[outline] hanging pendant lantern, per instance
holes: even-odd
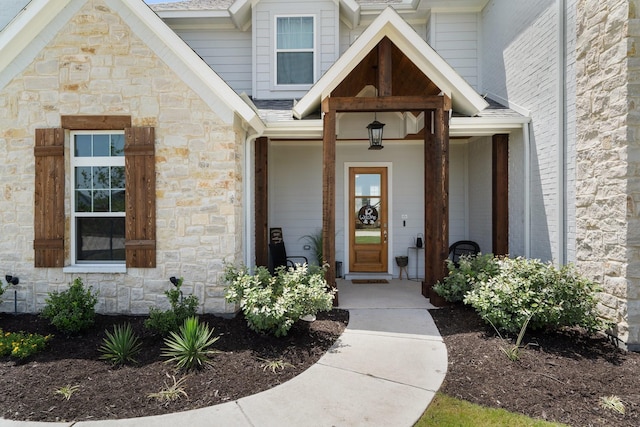
[[[369,137],[370,147],[369,145],[369,150],[379,150],[384,148],[382,144],[383,128],[386,125],[378,121],[374,116],[374,121],[367,126]]]

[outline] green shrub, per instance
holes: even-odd
[[[600,289],[596,284],[579,275],[574,266],[570,265],[558,269],[550,264],[545,264],[538,260],[528,260],[523,258],[511,259],[505,258],[500,261],[500,274],[478,284],[465,297],[464,302],[471,305],[483,319],[490,322],[498,329],[516,334],[531,313],[529,328],[534,329],[556,329],[567,326],[581,326],[591,332],[605,328],[602,320],[598,317],[596,307],[597,303],[596,294]]]
[[[170,332],[170,337],[165,339],[166,348],[162,355],[170,358],[167,362],[176,361],[178,368],[189,369],[199,368],[208,362],[207,354],[210,353],[206,350],[220,338],[218,337],[212,338],[213,330],[210,330],[207,324],[199,322],[196,316],[185,319],[183,325],[179,327],[179,332]]]
[[[176,279],[175,287],[164,292],[167,297],[171,306],[170,310],[163,311],[155,307],[150,308],[149,318],[144,323],[145,327],[163,336],[167,336],[171,331],[177,331],[181,324],[189,317],[196,316],[199,303],[197,296],[192,295],[185,298],[181,290],[183,278]]]
[[[237,269],[233,266],[228,266],[226,270],[225,279],[229,285],[226,295],[227,301],[239,303],[250,328],[255,331],[262,333],[272,334],[278,337],[286,335],[296,320],[305,315],[314,315],[318,312],[331,310],[335,291],[329,290],[324,275],[324,269],[318,266],[309,266],[305,265],[298,265],[294,268],[280,268],[276,270],[275,276],[271,276],[267,269],[263,267],[258,267],[254,275],[250,275],[246,268]]]
[[[10,356],[22,360],[45,349],[46,343],[54,336],[50,335],[45,336],[38,334],[28,334],[21,332],[4,332],[0,328],[0,356]]]
[[[46,300],[46,305],[41,315],[48,319],[52,325],[65,334],[76,334],[85,330],[93,325],[95,317],[95,306],[97,302],[97,293],[92,293],[92,287],[85,289],[81,278],[76,278],[67,291],[50,293]]]
[[[105,331],[106,336],[99,351],[103,353],[100,358],[111,362],[116,365],[123,365],[128,362],[135,363],[136,361],[135,357],[140,351],[142,345],[138,338],[134,333],[129,323],[125,325],[115,325],[112,333]]]
[[[465,255],[461,256],[457,267],[452,260],[447,260],[447,265],[449,272],[448,276],[434,285],[435,292],[449,302],[461,302],[469,291],[477,284],[481,282],[486,281],[498,274],[500,270],[497,258],[490,254],[479,254],[477,255]]]

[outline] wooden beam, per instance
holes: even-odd
[[[254,187],[255,197],[254,201],[255,205],[255,257],[256,266],[261,266],[268,267],[268,193],[268,138],[264,137],[258,137],[255,142],[255,185]]]
[[[492,136],[492,230],[493,252],[496,255],[507,255],[509,251],[508,237],[509,223],[508,198],[508,189],[509,185],[508,178],[508,160],[509,154],[508,150],[509,134],[497,134]]]
[[[333,111],[338,112],[373,112],[396,111],[430,110],[443,109],[447,104],[448,97],[436,95],[424,97],[412,96],[369,97],[357,97],[353,98],[339,97],[333,97],[327,98],[323,101],[322,106],[323,112]]]
[[[61,115],[61,127],[65,129],[74,130],[123,130],[132,126],[131,116],[125,115]]]
[[[377,84],[378,92],[378,96],[385,97],[392,95],[392,42],[386,37],[380,41],[377,47],[378,55]]]
[[[323,256],[324,260],[329,266],[325,274],[326,281],[332,288],[336,288],[335,253],[335,206],[336,196],[335,192],[336,182],[336,114],[333,110],[324,114],[323,123],[323,213],[322,222]],[[334,301],[334,306],[338,306],[338,296],[337,292]]]

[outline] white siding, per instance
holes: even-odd
[[[177,34],[223,79],[238,93],[246,93],[252,96],[251,77],[251,56],[252,52],[251,41],[251,33],[237,30],[176,30]]]
[[[524,143],[522,131],[514,131],[509,136],[509,190],[508,195],[509,207],[509,254],[512,256],[523,256],[526,254],[525,249],[525,233],[524,222],[525,194],[524,190],[525,186],[524,159]]]
[[[255,61],[253,78],[255,82],[253,92],[256,99],[285,99],[300,98],[305,95],[311,85],[302,85],[298,87],[278,87],[275,83],[275,38],[274,29],[276,16],[291,15],[306,15],[315,17],[315,80],[319,79],[322,75],[338,58],[338,43],[339,13],[337,3],[331,0],[321,0],[310,2],[305,2],[297,0],[263,0],[255,6],[253,14],[253,34],[255,46]]]
[[[449,168],[450,172],[449,187],[449,244],[459,240],[466,240],[468,235],[467,206],[468,181],[467,172],[467,145],[464,143],[451,143],[449,150]]]
[[[569,107],[561,117],[560,91],[562,86],[560,69],[563,65],[560,59],[559,44],[560,37],[558,0],[543,0],[532,2],[519,2],[500,0],[492,0],[482,11],[482,57],[483,73],[482,92],[488,92],[489,97],[529,110],[532,118],[531,147],[531,204],[530,208],[531,224],[531,257],[559,261],[566,250],[567,261],[575,258],[575,216],[573,208],[566,208],[574,204],[574,157],[575,111]],[[575,104],[575,56],[572,52],[575,45],[575,0],[569,0],[568,4],[569,16],[567,28],[568,40],[566,64],[566,105]],[[563,135],[567,136],[567,144],[565,164],[561,166],[559,162]],[[567,218],[565,230],[560,222],[564,210]],[[567,184],[562,187],[564,168],[567,168]],[[561,121],[567,126],[562,130]],[[566,201],[562,203],[563,194]]]
[[[365,141],[354,143],[338,143],[336,158],[336,259],[343,262],[343,273],[348,271],[347,259],[345,209],[345,163],[369,162],[373,165],[391,163],[389,195],[391,199],[389,232],[390,244],[390,266],[395,277],[400,273],[394,261],[395,256],[408,255],[408,247],[413,245],[417,233],[424,233],[424,177],[423,166],[424,150],[421,143],[404,144],[394,141],[385,141],[385,149],[380,151],[369,151]],[[302,250],[305,242],[302,236],[314,233],[322,227],[322,171],[321,164],[322,148],[319,142],[303,142],[298,145],[290,143],[271,143],[269,154],[269,227],[282,227],[288,254],[311,256],[311,252]],[[451,225],[449,238],[451,242],[466,238],[467,208],[467,182],[464,170],[467,149],[466,145],[451,145],[450,160],[452,171],[450,178],[450,211]],[[415,277],[415,252],[410,254],[409,275]],[[419,266],[420,277],[424,276],[424,262],[422,257]],[[489,196],[489,222],[480,227],[488,228],[490,234],[490,200]],[[407,215],[406,226],[403,226],[402,215]],[[480,194],[490,193],[490,188],[481,190]],[[489,180],[490,186],[490,155],[489,157]]]
[[[312,260],[312,252],[303,252],[304,240],[302,236],[314,233],[322,228],[322,165],[321,160],[322,148],[319,143],[303,145],[293,145],[288,143],[283,145],[271,145],[269,152],[269,227],[281,227],[287,250],[288,255],[305,255]]]
[[[30,0],[2,0],[2,7],[0,7],[0,30],[2,30],[22,9],[28,4]]]
[[[474,13],[437,13],[432,15],[430,23],[431,45],[472,87],[478,89],[479,63],[479,42],[478,15]]]
[[[469,213],[469,239],[478,242],[483,253],[492,253],[492,161],[491,157],[492,149],[491,137],[475,138],[468,145],[468,151]]]

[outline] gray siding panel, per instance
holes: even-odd
[[[260,99],[299,98],[305,95],[311,85],[302,85],[298,87],[279,87],[275,85],[275,33],[274,29],[276,16],[291,16],[300,15],[315,16],[315,80],[319,79],[322,75],[335,61],[338,57],[338,38],[339,12],[337,3],[332,0],[305,1],[295,0],[263,0],[256,5],[253,16],[253,26],[256,40],[255,87],[255,98]]]
[[[238,93],[245,92],[252,96],[252,88],[251,55],[252,51],[251,42],[251,33],[237,30],[176,30],[177,34],[223,79]]]
[[[479,64],[479,45],[478,40],[479,34],[478,15],[474,13],[438,13],[431,16],[430,22],[433,34],[432,47],[472,86],[477,90],[478,86]]]

